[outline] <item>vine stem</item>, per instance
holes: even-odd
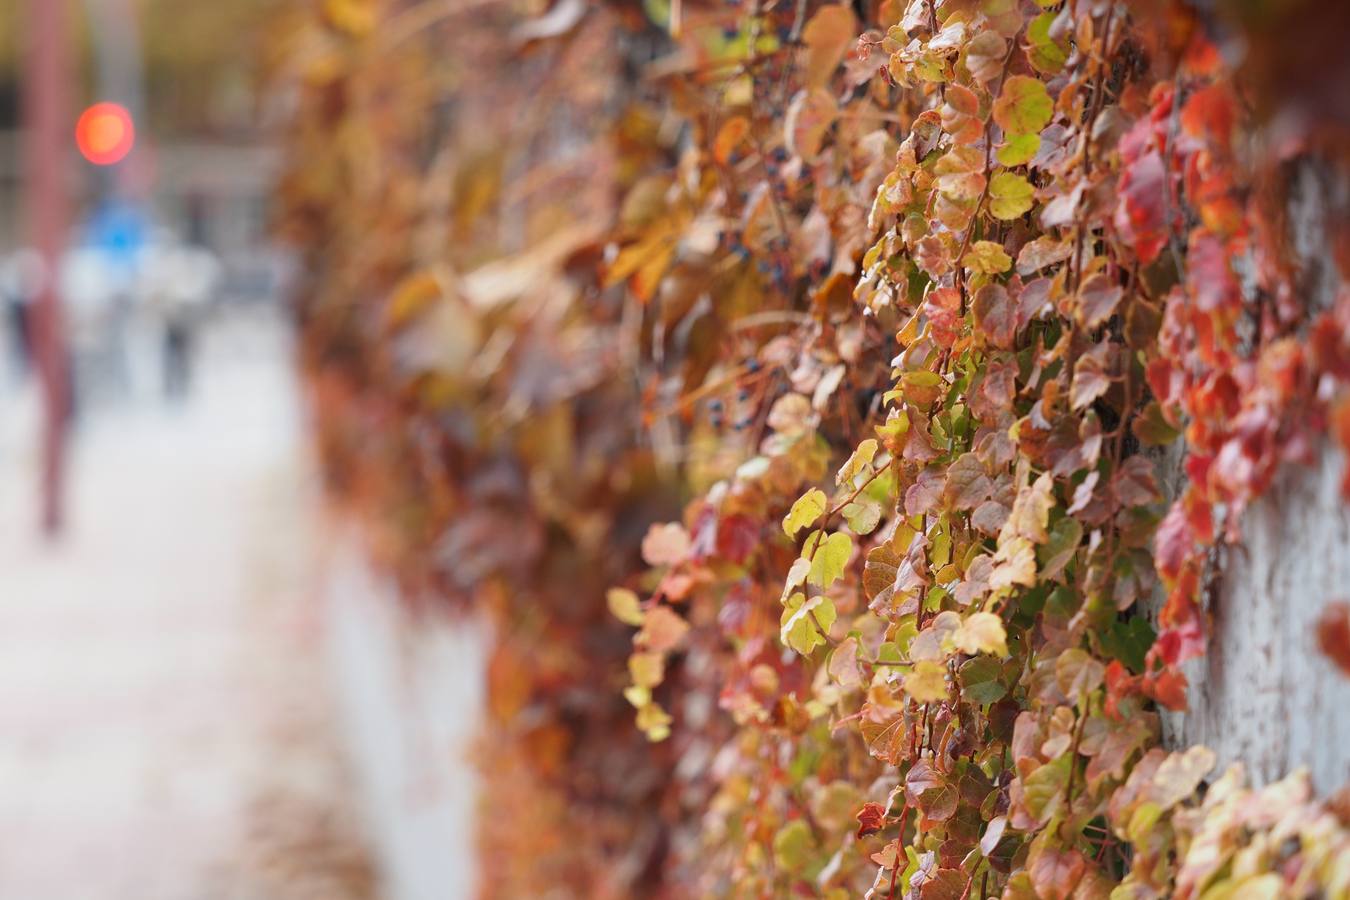
[[[984,157],[984,184],[972,212],[971,221],[967,227],[955,259],[957,286],[960,294],[962,314],[964,315],[966,302],[965,281],[965,268],[961,262],[969,246],[975,227],[978,215],[988,196],[992,169],[992,137],[990,131],[990,123],[986,121],[984,127],[985,152]],[[1010,46],[1004,58],[999,79],[999,93],[1006,78],[1008,64],[1017,46],[1016,42],[1010,42]]]
[[[859,496],[863,490],[884,472],[890,469],[896,460],[893,456],[886,465],[874,470],[872,474],[845,499],[828,511],[824,516],[813,538],[811,547],[805,558],[809,560],[813,560],[822,540],[830,520],[845,507]],[[816,616],[814,609],[807,612],[825,640],[833,646],[837,646],[837,642],[831,637]]]
[[[903,809],[900,817],[898,833],[895,840],[896,852],[892,867],[892,874],[886,900],[894,900],[894,895],[897,883],[904,831],[910,809],[907,803]]]
[[[852,502],[873,482],[883,473],[892,468],[896,460],[894,456],[885,466],[875,469],[873,473],[846,498],[830,510],[822,521],[822,531],[830,518],[831,518]]]
[[[1085,711],[1081,711],[1075,726],[1075,730],[1071,748],[1070,771],[1066,783],[1064,799],[1065,801],[1066,813],[1071,812],[1072,806],[1072,793],[1078,764],[1077,759],[1087,715]]]

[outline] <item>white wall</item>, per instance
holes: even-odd
[[[329,612],[329,641],[345,740],[371,832],[371,842],[389,900],[469,900],[474,894],[476,778],[467,758],[481,721],[487,643],[480,623],[410,615],[392,583],[372,570],[354,537],[340,539],[329,555],[324,586]]]

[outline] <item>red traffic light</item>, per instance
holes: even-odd
[[[101,102],[91,106],[82,113],[76,125],[76,142],[81,154],[91,163],[104,166],[114,164],[125,158],[132,148],[135,138],[135,127],[129,112],[120,104],[109,102]]]

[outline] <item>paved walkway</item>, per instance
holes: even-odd
[[[69,532],[57,546],[44,545],[34,533],[32,394],[0,394],[0,897],[18,900],[267,900],[363,898],[374,894],[332,739],[320,614],[310,586],[313,557],[313,499],[301,452],[301,422],[281,331],[264,320],[234,322],[210,334],[194,396],[186,406],[170,410],[152,395],[86,412],[72,457]]]

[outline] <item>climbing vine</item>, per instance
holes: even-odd
[[[1326,152],[1311,129],[1291,137],[1264,123],[1222,25],[1174,2],[922,0],[850,4],[751,0],[723,5],[558,2],[548,11],[495,2],[458,10],[331,0],[295,40],[307,48],[284,222],[310,263],[300,308],[322,447],[336,499],[353,508],[411,596],[485,611],[493,623],[483,838],[486,895],[965,898],[1350,897],[1350,803],[1318,803],[1303,773],[1253,792],[1205,748],[1161,749],[1159,709],[1186,708],[1185,662],[1205,653],[1206,599],[1219,545],[1241,541],[1241,516],[1285,463],[1315,459],[1324,434],[1350,438],[1350,292],[1314,304],[1284,215],[1289,166]],[[1331,615],[1320,634],[1328,656],[1345,658],[1345,631]]]

